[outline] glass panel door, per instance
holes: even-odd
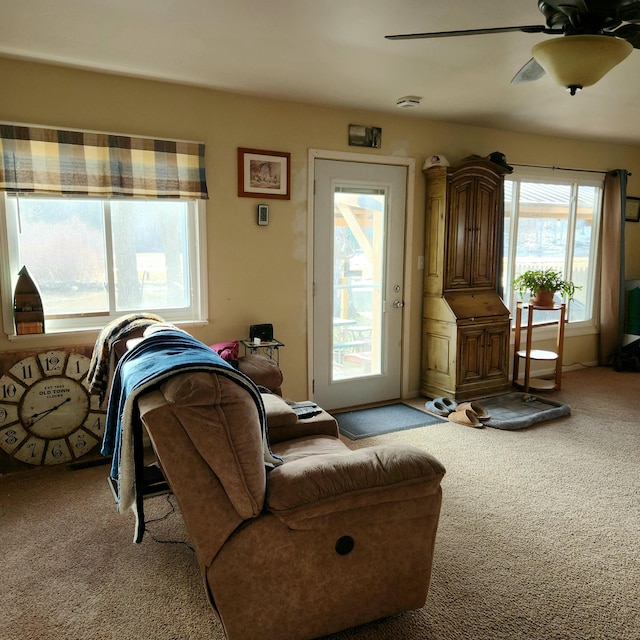
[[[401,382],[401,345],[403,310],[404,230],[407,167],[343,161],[317,160],[315,164],[314,232],[313,395],[315,401],[328,410],[399,398]]]
[[[370,191],[336,187],[334,194],[334,272],[332,354],[332,380],[339,380],[381,374],[382,309],[382,284],[384,264],[386,194],[383,190]]]

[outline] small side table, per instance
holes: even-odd
[[[268,357],[273,360],[279,365],[279,348],[285,346],[285,344],[275,339],[268,341],[262,341],[258,344],[254,343],[254,341],[249,339],[245,339],[240,341],[244,348],[245,355],[248,353],[259,353]]]
[[[516,311],[516,322],[514,340],[513,384],[522,388],[527,394],[530,389],[542,391],[547,390],[560,390],[561,384],[564,331],[566,304],[562,304],[551,307],[540,307],[518,301]],[[551,351],[532,349],[532,332],[534,325],[533,319],[534,311],[552,311],[560,314],[557,321],[541,324],[536,326],[558,325],[556,344],[556,351]],[[531,361],[555,361],[555,375],[553,380],[546,380],[530,377]],[[521,349],[521,329],[526,329],[526,340],[525,349]],[[522,316],[523,310],[528,310],[527,326],[522,326]],[[519,376],[520,359],[524,360],[524,376]]]

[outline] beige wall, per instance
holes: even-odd
[[[640,195],[640,147],[602,144],[537,136],[423,120],[410,113],[384,114],[274,101],[199,88],[81,71],[0,58],[0,75],[3,87],[0,103],[0,121],[24,123],[203,141],[206,145],[206,162],[210,199],[208,205],[209,326],[192,332],[207,343],[246,337],[249,323],[273,322],[277,337],[287,344],[280,357],[285,376],[284,395],[299,399],[307,396],[307,156],[309,148],[363,152],[346,144],[349,123],[382,126],[382,148],[367,153],[413,157],[416,161],[414,224],[408,231],[412,238],[422,239],[424,188],[420,167],[428,154],[441,153],[454,163],[471,154],[485,155],[499,149],[513,162],[605,170],[624,167],[634,173],[629,183],[629,195]],[[236,150],[239,146],[291,152],[292,194],[291,201],[270,201],[270,226],[258,227],[255,220],[257,200],[237,197]],[[411,348],[410,374],[406,386],[411,394],[418,390],[421,301],[421,273],[417,267],[421,239],[416,243],[410,272],[412,295],[407,307]],[[0,335],[0,352],[55,346],[65,343],[65,337],[45,337],[36,342],[9,342],[4,334]],[[595,361],[595,339],[569,341],[567,351],[577,362]],[[640,256],[636,250],[626,250],[628,277],[640,278]],[[627,224],[627,247],[638,247],[640,224]],[[93,344],[96,335],[88,335],[73,344]],[[557,100],[573,99],[559,91]],[[588,92],[578,98],[586,104]]]

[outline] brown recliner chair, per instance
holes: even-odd
[[[441,480],[446,470],[435,458],[416,448],[401,446],[375,446],[352,451],[337,437],[337,432],[290,438],[292,426],[279,433],[288,439],[270,443],[273,452],[285,461],[274,469],[265,469],[259,414],[247,391],[225,377],[209,372],[179,373],[138,398],[139,409],[161,467],[178,502],[189,536],[194,546],[208,596],[230,640],[273,639],[281,640],[314,638],[407,610],[420,608],[426,601],[441,500]],[[306,435],[313,430],[311,420],[299,429]]]

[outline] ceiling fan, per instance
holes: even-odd
[[[512,32],[539,33],[560,36],[534,45],[531,58],[511,80],[515,83],[537,80],[547,73],[573,95],[583,87],[593,85],[630,54],[633,48],[640,49],[640,12],[640,0],[538,0],[538,8],[545,18],[547,25],[532,25],[391,35],[385,37],[392,40],[435,38]]]

